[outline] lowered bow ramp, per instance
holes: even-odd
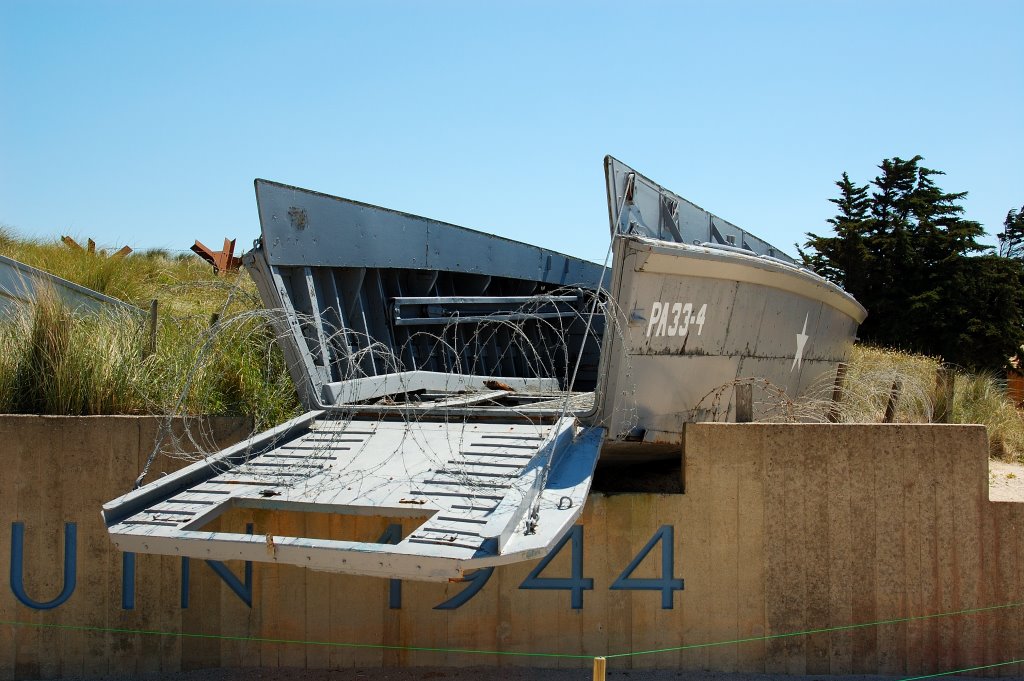
[[[239,559],[297,564],[319,570],[422,580],[459,579],[467,570],[540,557],[563,535],[582,511],[603,435],[600,428],[579,429],[570,416],[548,425],[467,423],[338,421],[313,412],[106,504],[103,511],[112,539],[121,550],[223,560]],[[204,527],[232,507],[397,517],[429,517],[396,544],[205,531]]]

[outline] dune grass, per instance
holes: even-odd
[[[124,414],[240,415],[252,417],[258,430],[267,428],[299,413],[297,397],[252,281],[244,271],[219,278],[206,263],[194,256],[174,257],[162,252],[132,254],[119,260],[73,250],[59,242],[49,243],[16,239],[9,230],[0,230],[0,253],[149,310],[150,300],[158,300],[156,353],[148,353],[148,314],[110,308],[99,314],[73,314],[55,294],[47,294],[0,325],[0,412],[79,415]],[[219,321],[211,327],[214,313]]]
[[[1,369],[0,411],[12,413],[69,414],[144,413],[138,395],[143,365],[138,359],[137,333],[131,333],[138,324],[122,311],[112,311],[108,314],[75,316],[55,295],[43,295],[38,303],[0,326],[0,347],[4,348]]]
[[[905,423],[926,423],[932,420],[934,408],[936,374],[941,362],[935,358],[888,349],[857,345],[853,349],[848,365],[840,408],[843,422],[882,422],[894,382],[899,381],[899,395],[893,421]]]
[[[840,411],[843,422],[882,422],[894,381],[899,381],[900,387],[894,421],[900,423],[926,423],[931,421],[935,410],[936,376],[940,363],[939,359],[895,350],[855,345],[848,367]],[[1007,461],[1024,461],[1024,419],[1006,395],[1005,381],[991,374],[968,372],[949,367],[955,376],[951,422],[965,424],[969,423],[986,425],[990,441],[990,455]]]

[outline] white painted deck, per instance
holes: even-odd
[[[108,503],[103,510],[113,542],[124,551],[175,554],[219,560],[239,559],[291,563],[321,570],[414,579],[441,580],[461,577],[468,570],[540,556],[557,541],[582,511],[603,435],[602,429],[578,429],[572,416],[548,424],[334,420],[317,411]],[[302,537],[269,537],[210,531],[203,529],[225,511],[239,507],[393,517],[430,516],[416,529],[396,544],[351,542]]]

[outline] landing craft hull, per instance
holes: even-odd
[[[734,416],[733,383],[754,379],[785,404],[823,383],[830,387],[838,364],[845,360],[864,310],[851,297],[753,235],[695,206],[610,158],[606,162],[614,257],[611,274],[593,263],[460,227],[262,180],[256,182],[262,234],[259,245],[244,257],[274,324],[306,415],[107,503],[103,512],[113,541],[125,551],[287,563],[328,571],[424,580],[456,579],[478,569],[541,557],[558,545],[583,510],[598,457],[638,460],[679,453],[683,423]],[[262,526],[249,533],[210,528],[229,509],[422,518],[413,531],[376,538],[279,536]],[[773,403],[755,398],[755,416],[767,414]]]
[[[602,455],[603,459],[646,458],[677,454],[684,422],[735,419],[735,385],[751,383],[753,419],[822,419],[828,405],[796,409],[796,402],[824,394],[830,399],[838,368],[847,358],[866,311],[851,295],[800,265],[774,246],[658,185],[613,158],[605,158],[610,225],[613,238],[613,273],[609,290],[617,322],[605,336],[601,359],[603,383],[598,389],[596,420],[610,429]]]
[[[753,383],[753,419],[814,418],[814,413],[793,412],[792,401],[826,393],[830,397],[839,364],[846,361],[864,311],[850,296],[811,273],[784,262],[703,246],[664,242],[643,237],[619,235],[615,242],[615,269],[610,288],[624,322],[622,332],[606,339],[602,352],[605,400],[599,418],[613,433],[605,447],[605,457],[644,456],[644,447],[629,447],[630,441],[678,452],[683,422],[735,419],[735,384]]]

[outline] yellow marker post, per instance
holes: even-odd
[[[605,681],[606,675],[606,657],[595,657],[593,665],[593,681]]]

